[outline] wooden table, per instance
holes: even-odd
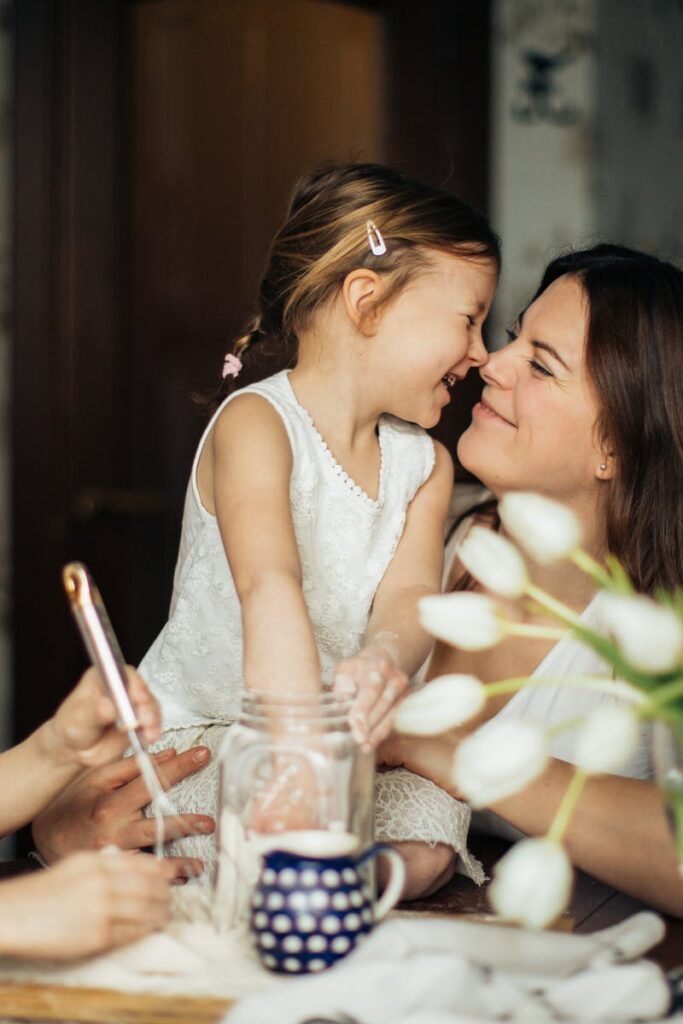
[[[221,1019],[229,1006],[224,1000],[132,995],[96,990],[71,989],[42,986],[8,986],[0,984],[0,1022],[7,1020],[77,1022],[81,1024],[213,1024]],[[576,877],[570,905],[560,924],[573,931],[584,934],[615,924],[641,909],[646,909],[644,905],[579,871]],[[491,914],[485,886],[479,887],[461,875],[456,875],[451,882],[430,898],[405,904],[403,908],[415,911],[481,919]],[[648,955],[666,971],[683,964],[683,921],[667,917],[667,934],[665,940]],[[509,845],[506,841],[487,836],[470,836],[470,850],[481,860],[487,873]]]

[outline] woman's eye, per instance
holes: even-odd
[[[507,336],[508,343],[511,343],[517,340],[517,335],[515,331],[511,328],[506,328],[505,333]]]
[[[528,362],[532,369],[532,372],[539,374],[545,377],[553,377],[553,374],[545,367],[536,360],[534,359],[529,359]]]
[[[475,326],[476,322],[474,317],[469,315],[466,315],[467,320],[469,325],[471,326]]]

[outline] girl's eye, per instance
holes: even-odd
[[[544,377],[553,377],[553,374],[545,367],[536,360],[534,359],[529,359],[527,360],[532,370],[532,372],[538,374],[542,375]]]
[[[475,319],[473,316],[467,315],[466,316],[469,326],[475,326]]]

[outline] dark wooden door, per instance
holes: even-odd
[[[14,533],[16,732],[20,736],[43,719],[75,680],[83,659],[60,592],[59,568],[73,556],[91,564],[129,660],[138,660],[164,621],[169,598],[184,486],[202,421],[189,395],[215,383],[225,345],[237,329],[254,288],[263,254],[295,176],[321,159],[353,157],[386,160],[428,180],[448,185],[482,209],[486,198],[488,82],[488,4],[479,0],[425,0],[422,4],[301,0],[22,0],[16,6],[16,303]],[[443,428],[451,438],[459,427],[450,420]]]

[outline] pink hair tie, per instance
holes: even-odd
[[[222,372],[222,378],[225,379],[229,376],[235,378],[238,376],[242,368],[242,363],[240,359],[232,353],[225,354]]]

